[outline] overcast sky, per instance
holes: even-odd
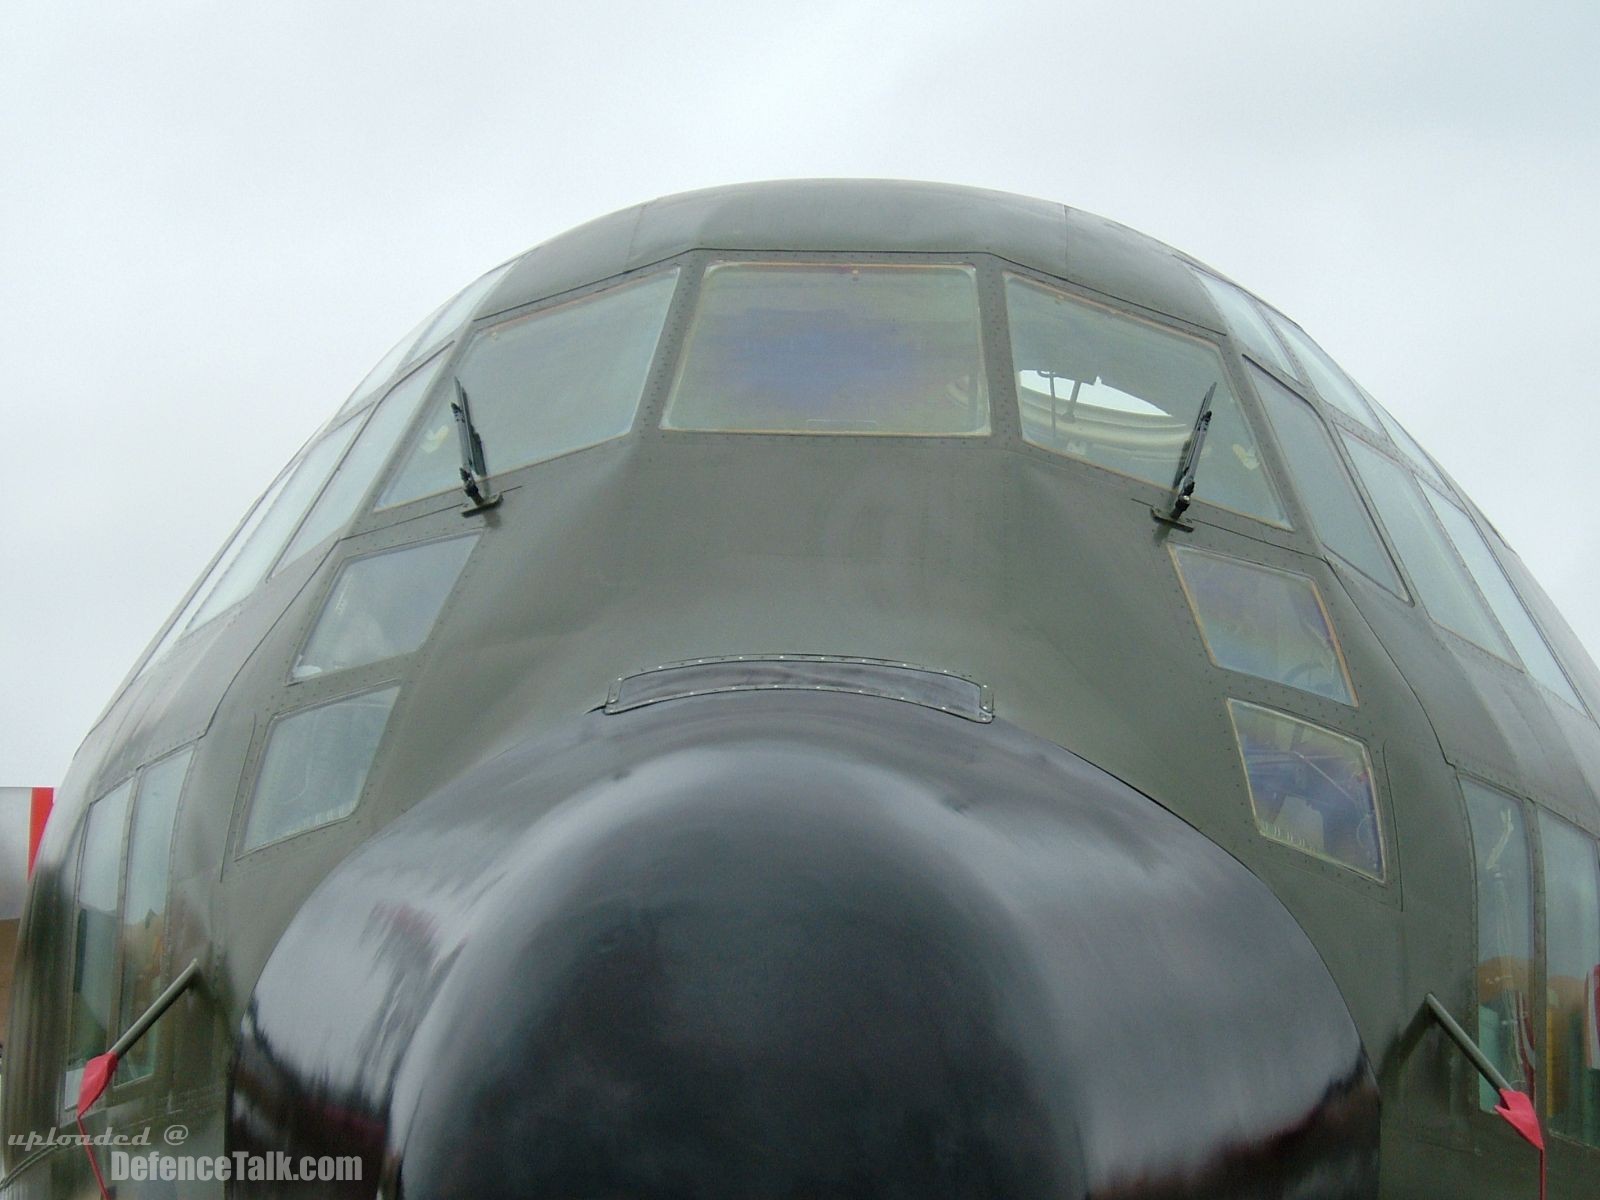
[[[389,345],[422,315],[481,270],[586,219],[656,195],[733,181],[810,176],[904,177],[972,184],[1049,198],[1115,218],[1201,257],[1293,315],[1418,436],[1517,547],[1592,650],[1600,649],[1597,334],[1600,323],[1600,4],[1572,3],[1099,3],[568,3],[82,3],[13,1],[0,14],[0,357],[5,435],[0,449],[0,784],[55,784],[111,690],[256,493]]]

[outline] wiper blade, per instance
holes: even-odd
[[[454,382],[457,399],[449,404],[456,423],[461,456],[460,477],[468,502],[463,509],[463,515],[469,515],[498,505],[503,497],[491,491],[482,440],[472,421],[469,398],[458,377]]]
[[[1213,402],[1217,384],[1214,380],[1205,394],[1181,459],[1173,488],[1172,500],[1167,511],[1152,510],[1157,519],[1185,528],[1192,528],[1181,519],[1190,506],[1196,489],[1198,464],[1213,415]]]

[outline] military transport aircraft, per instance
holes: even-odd
[[[735,186],[656,200],[581,226],[487,273],[400,343],[264,492],[90,731],[56,800],[22,925],[3,1100],[9,1198],[118,1195],[827,1200],[1062,1197],[1527,1197],[1600,1195],[1600,674],[1520,560],[1442,468],[1292,320],[1203,264],[1120,225],[1058,203],[917,183],[821,181]],[[167,1158],[354,1162],[342,1180],[111,1178],[116,1136]]]

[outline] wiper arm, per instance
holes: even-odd
[[[491,491],[482,440],[472,421],[469,399],[466,391],[458,378],[454,381],[457,399],[449,404],[456,423],[461,456],[460,477],[468,502],[461,514],[465,516],[497,506],[503,497]]]
[[[1218,384],[1214,381],[1207,390],[1180,461],[1178,473],[1174,482],[1172,499],[1168,511],[1152,510],[1156,519],[1185,528],[1191,528],[1181,518],[1191,505],[1197,482],[1198,464],[1213,415],[1213,399]]]

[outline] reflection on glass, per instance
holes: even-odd
[[[1406,594],[1397,573],[1323,423],[1310,406],[1265,373],[1252,368],[1250,374],[1265,407],[1293,479],[1321,539],[1328,549],[1397,596]]]
[[[129,837],[121,926],[123,962],[119,1030],[126,1030],[151,1005],[164,985],[167,899],[173,828],[179,797],[193,751],[187,749],[148,768],[140,781]],[[159,1022],[122,1058],[118,1077],[126,1081],[148,1074],[154,1069],[163,1023]]]
[[[1379,432],[1378,422],[1359,388],[1327,353],[1295,324],[1275,313],[1270,313],[1271,324],[1295,356],[1302,368],[1302,377],[1306,378],[1324,401],[1375,432]]]
[[[476,535],[437,541],[349,560],[344,566],[293,669],[293,678],[302,679],[410,653],[424,642],[476,542]]]
[[[245,852],[342,818],[355,810],[399,688],[395,686],[352,696],[279,717],[269,734],[251,805],[242,848]]]
[[[989,431],[989,404],[981,351],[975,271],[968,266],[774,263],[716,263],[707,269],[681,364],[662,422],[667,429],[766,433],[967,436]]]
[[[1226,378],[1220,354],[1210,344],[1008,274],[1006,288],[1023,437],[1032,444],[1166,487],[1174,485],[1182,455],[1208,389],[1215,387],[1212,422],[1198,465],[1197,498],[1282,525],[1288,522],[1262,464],[1260,450]]]
[[[113,1029],[113,1004],[116,980],[122,838],[132,782],[126,782],[95,803],[88,810],[79,866],[68,1065],[76,1068],[108,1049],[120,1030]],[[69,1104],[75,1103],[75,1094],[68,1096]]]
[[[1540,809],[1539,828],[1543,853],[1546,910],[1547,998],[1546,1023],[1548,1032],[1549,1084],[1544,1105],[1549,1129],[1592,1145],[1600,1145],[1600,1006],[1596,1000],[1600,982],[1600,858],[1595,841],[1572,825]]]
[[[1533,1080],[1533,1020],[1530,998],[1532,950],[1532,893],[1529,853],[1520,804],[1514,798],[1469,779],[1461,779],[1474,849],[1478,940],[1477,983],[1479,1045],[1515,1089],[1526,1090]],[[1479,1107],[1492,1112],[1500,1098],[1488,1082],[1480,1079]]]
[[[1279,341],[1253,300],[1237,288],[1202,272],[1195,272],[1217,307],[1229,332],[1249,351],[1263,362],[1290,377],[1299,376]]]
[[[1173,551],[1182,583],[1211,658],[1220,666],[1275,681],[1349,705],[1355,701],[1333,629],[1314,582],[1305,576],[1184,547]]]
[[[1507,660],[1512,653],[1472,581],[1447,540],[1411,474],[1361,440],[1346,434],[1345,439],[1357,472],[1365,485],[1398,553],[1429,613],[1437,623]]]
[[[1381,881],[1386,870],[1371,764],[1364,745],[1355,739],[1286,714],[1235,700],[1228,702],[1245,768],[1252,805],[1259,829],[1266,836],[1314,856],[1337,863]]]
[[[379,404],[279,561],[278,571],[349,522],[411,421],[445,357],[442,353],[410,374]]]
[[[1533,677],[1581,712],[1582,705],[1541,634],[1479,531],[1468,515],[1431,487],[1423,486],[1425,495],[1507,636]]]
[[[483,329],[470,341],[456,374],[468,395],[474,424],[482,439],[490,474],[504,472],[622,436],[631,430],[679,272],[675,269]],[[449,406],[456,394],[447,380],[409,451],[378,503],[384,508],[460,486],[460,452],[456,424]]]

